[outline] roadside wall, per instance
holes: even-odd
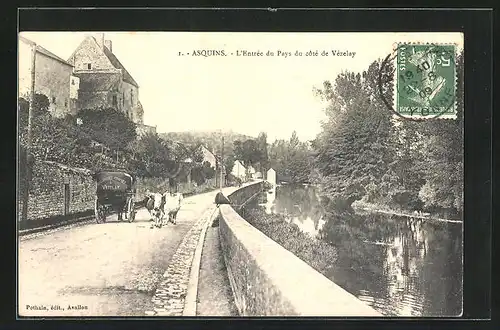
[[[66,166],[55,162],[38,160],[34,162],[32,182],[30,189],[28,207],[28,223],[21,226],[33,227],[35,222],[39,225],[48,221],[57,220],[64,217],[82,213],[91,215],[94,209],[95,197],[95,182],[92,177],[92,171],[87,169]],[[166,191],[168,187],[168,179],[152,178],[137,178],[137,186],[136,203],[140,203],[143,199],[147,190],[156,191]],[[199,186],[183,184],[179,185],[179,191],[186,195],[195,194],[215,189],[215,178]],[[22,204],[21,191],[18,191],[18,221],[21,221]]]
[[[137,191],[136,200],[140,201],[144,199],[148,190],[154,192],[166,192],[169,188],[169,183],[168,179],[158,178],[137,178]],[[194,194],[196,194],[212,190],[216,188],[215,178],[208,180],[202,185],[198,186],[193,183],[178,183],[178,191],[184,195],[185,197]]]
[[[219,233],[228,275],[237,307],[241,316],[382,316],[382,315],[334,283],[245,221],[230,205],[220,205]],[[241,204],[244,197],[254,195],[255,191],[261,188],[260,183],[241,188],[227,197],[235,204]]]
[[[32,184],[30,190],[28,206],[28,221],[43,219],[68,214],[83,212],[93,208],[95,193],[94,183],[91,174],[90,170],[65,166],[57,163],[46,161],[35,161],[33,169],[33,173]],[[19,197],[19,215],[22,209],[22,205],[23,201]]]

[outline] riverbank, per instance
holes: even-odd
[[[333,282],[386,316],[457,316],[461,309],[461,277],[462,257],[462,223],[450,223],[442,221],[431,221],[422,214],[418,218],[409,212],[372,206],[369,210],[343,212],[330,204],[326,209],[314,187],[292,186],[278,188],[274,194],[266,194],[253,205],[246,207],[244,218],[262,232],[320,272]],[[275,231],[289,231],[290,221],[305,233],[315,234],[320,226],[318,238],[327,242],[335,249],[337,256],[330,269],[325,272],[295,250],[303,249],[306,243],[294,243],[296,249],[291,248],[277,240],[272,230],[265,230],[266,224],[259,226],[259,222],[274,221],[269,217],[275,217],[264,212],[263,219],[257,222],[252,220],[249,215],[253,208],[264,208],[275,213],[284,215],[287,223],[277,222]]]
[[[297,225],[286,221],[285,216],[277,214],[266,214],[262,209],[257,208],[244,211],[245,219],[253,226],[287,250],[291,252],[319,272],[325,275],[333,266],[337,258],[337,252],[335,248],[326,242],[315,238],[301,231]]]
[[[401,210],[394,210],[387,207],[360,201],[357,201],[352,204],[352,208],[356,211],[362,211],[374,213],[379,213],[383,214],[401,216],[421,219],[424,220],[428,220],[444,222],[455,223],[462,223],[462,220],[454,219],[445,219],[428,213],[416,212],[418,211],[413,212]]]

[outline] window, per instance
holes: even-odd
[[[71,81],[72,86],[73,85],[75,85],[75,82],[73,78]]]
[[[131,88],[130,93],[131,105],[133,105],[133,91]]]
[[[117,106],[117,96],[115,95],[113,95],[113,105],[116,106]]]
[[[54,103],[56,103],[56,98],[54,95],[52,98],[52,103],[56,104]]]
[[[91,70],[91,63],[87,63],[87,69],[90,70]]]
[[[67,99],[66,97],[64,104],[65,107],[69,106],[68,105]]]
[[[122,106],[125,106],[125,98],[124,91],[122,91]]]

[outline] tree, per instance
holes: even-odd
[[[312,168],[312,159],[311,148],[308,142],[303,142],[299,140],[297,133],[294,131],[288,140],[279,139],[274,141],[269,147],[269,166],[273,168],[279,176],[284,177],[294,182],[308,182],[310,173]]]
[[[267,142],[267,134],[264,132],[260,132],[257,138],[257,147],[259,152],[259,156],[260,170],[263,175],[267,170],[269,167],[268,145]]]
[[[286,170],[288,162],[288,145],[287,141],[280,139],[281,140],[276,140],[271,144],[269,152],[270,166],[275,169],[276,172],[283,175]]]
[[[143,135],[135,146],[137,153],[137,160],[136,164],[138,172],[145,176],[154,177],[165,177],[167,173],[167,167],[172,166],[172,159],[166,142],[155,133],[148,133]]]
[[[460,83],[457,89],[457,119],[431,119],[426,121],[426,125],[423,128],[423,133],[427,138],[422,150],[423,157],[420,165],[424,174],[425,183],[420,190],[419,195],[424,202],[427,208],[433,209],[433,208],[453,210],[457,213],[463,212],[463,95],[463,52],[457,58],[457,79]]]
[[[234,142],[235,147],[234,150],[235,157],[243,162],[246,167],[250,166],[254,166],[261,158],[261,154],[258,147],[256,140],[252,139],[248,139],[243,142],[237,141]]]
[[[226,170],[226,175],[230,174],[233,168],[235,163],[235,159],[233,155],[229,155],[224,159],[224,163]]]
[[[83,123],[82,127],[92,139],[109,147],[113,150],[118,150],[123,151],[131,141],[135,140],[137,136],[135,124],[122,113],[112,108],[99,108],[97,109],[86,109],[82,110],[77,114]]]
[[[315,165],[321,177],[321,185],[325,194],[331,199],[343,201],[349,207],[356,200],[360,199],[367,194],[366,188],[371,184],[379,187],[380,193],[379,198],[385,195],[390,189],[383,179],[388,172],[388,166],[394,159],[393,151],[387,144],[392,131],[391,114],[375,93],[379,66],[379,62],[373,62],[363,74],[348,72],[343,72],[338,76],[332,89],[327,89],[322,92],[325,98],[330,100],[330,106],[327,111],[328,120],[323,127],[323,132],[318,137],[314,144],[316,149]],[[389,75],[390,69],[383,73]]]
[[[49,114],[49,109],[50,103],[48,98],[43,94],[35,93],[34,97],[33,110],[33,116],[34,118]],[[29,102],[27,97],[20,97],[18,102],[19,110],[19,119],[20,127],[25,128],[28,122],[29,108]]]
[[[214,178],[216,174],[216,171],[208,161],[206,161],[200,166],[195,166],[192,170],[191,172],[192,178],[198,185],[202,185],[204,183],[208,180]]]

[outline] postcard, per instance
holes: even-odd
[[[110,32],[32,32],[18,33],[18,170],[18,317],[243,317],[247,316],[394,317],[459,317],[463,311],[463,80],[464,36],[458,32],[334,32]]]

